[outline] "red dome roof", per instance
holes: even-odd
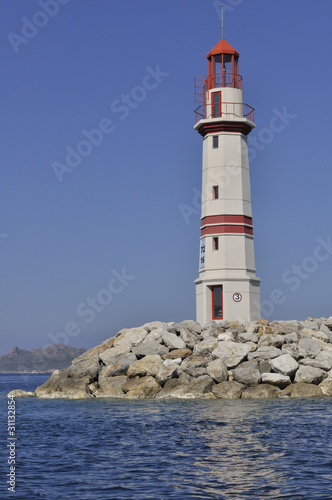
[[[218,55],[223,53],[226,54],[233,54],[237,57],[240,57],[240,55],[226,40],[222,39],[218,43],[209,53],[207,56],[208,60],[212,55]]]

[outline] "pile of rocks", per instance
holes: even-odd
[[[210,322],[204,326],[190,320],[179,323],[152,322],[137,328],[121,330],[114,338],[109,339],[75,359],[70,367],[62,371],[55,371],[45,383],[36,389],[36,396],[40,398],[85,398],[98,397],[131,398],[262,398],[332,396],[332,317],[317,319],[310,318],[304,321],[282,321],[270,323],[265,319],[252,323],[227,322]]]

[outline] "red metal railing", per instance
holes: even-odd
[[[198,107],[195,111],[195,123],[202,119],[219,118],[246,118],[254,123],[254,108],[244,103],[222,102],[222,103],[215,104],[203,104]]]
[[[238,74],[232,73],[218,73],[207,77],[201,76],[195,78],[195,92],[194,90],[195,98],[195,102],[200,102],[201,104],[204,100],[204,96],[207,91],[214,88],[226,87],[231,88],[236,88],[242,90],[242,76]]]

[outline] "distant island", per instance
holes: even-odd
[[[62,370],[70,366],[72,360],[86,352],[86,349],[82,348],[76,348],[61,344],[54,344],[42,349],[32,349],[30,350],[20,349],[16,345],[9,354],[0,356],[0,373],[41,373],[52,372],[57,369]]]

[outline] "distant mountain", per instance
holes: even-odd
[[[54,344],[42,349],[30,349],[32,350],[19,349],[16,345],[9,354],[0,356],[0,373],[30,372],[50,372],[56,369],[64,369],[70,366],[73,359],[84,353],[87,349],[70,347],[62,344]]]

